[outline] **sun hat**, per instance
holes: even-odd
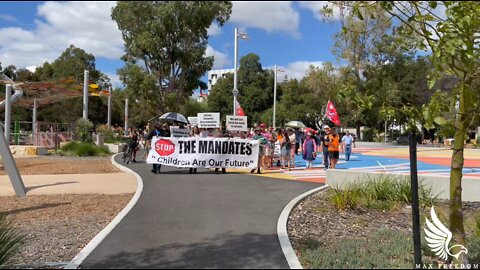
[[[325,129],[329,129],[331,128],[327,125],[326,125],[322,128]]]

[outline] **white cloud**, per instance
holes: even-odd
[[[281,32],[286,33],[295,38],[300,38],[299,26],[300,20],[300,15],[293,7],[291,1],[279,2],[248,2],[233,1],[232,15],[229,21],[243,29],[251,27],[263,29],[268,33]]]
[[[117,3],[113,2],[46,2],[38,7],[37,14],[39,18],[35,20],[36,28],[30,31],[19,28],[0,28],[0,58],[3,63],[13,64],[20,67],[40,65],[47,61],[53,61],[71,44],[81,48],[97,57],[104,57],[110,59],[118,59],[123,53],[123,40],[115,22],[110,18],[111,8]]]
[[[14,17],[10,15],[3,13],[1,14],[0,15],[0,20],[2,20],[8,22],[17,22],[17,19]]]
[[[323,67],[324,62],[320,61],[298,61],[290,63],[286,66],[279,66],[276,68],[281,69],[285,72],[280,72],[277,74],[279,82],[280,81],[285,77],[285,74],[289,80],[292,79],[296,79],[300,80],[306,76],[309,69],[312,65],[319,68]],[[268,68],[273,69],[273,66]]]
[[[221,28],[215,23],[217,22],[215,22],[211,24],[207,31],[207,32],[209,36],[213,36],[220,35],[222,33]]]
[[[320,10],[321,10],[326,6],[333,9],[333,16],[329,19],[335,20],[339,20],[341,16],[341,11],[339,7],[333,4],[328,1],[300,1],[299,3],[298,1],[300,8],[304,8],[309,10],[314,14],[315,18],[321,21],[325,19],[325,17],[321,14]]]
[[[113,88],[122,88],[124,87],[123,84],[119,78],[119,75],[115,73],[106,72],[105,74],[109,77],[113,86]]]
[[[229,58],[228,59],[228,55],[215,50],[214,48],[209,45],[207,45],[207,47],[205,55],[208,56],[213,56],[214,58],[214,62],[213,69],[220,69],[225,67],[231,65],[231,62]]]

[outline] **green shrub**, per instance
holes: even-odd
[[[468,252],[469,263],[474,264],[480,264],[480,237],[474,237],[468,241],[468,246],[467,244]]]
[[[331,203],[339,210],[354,210],[360,207],[383,210],[391,210],[399,203],[406,203],[410,204],[412,201],[412,195],[410,181],[406,178],[393,175],[383,174],[376,177],[370,177],[362,182],[357,182],[347,186],[342,190],[335,188],[331,190]],[[425,207],[431,207],[436,198],[432,193],[431,189],[426,188],[423,184],[419,184],[419,201],[421,205]]]
[[[88,120],[81,118],[76,121],[76,138],[82,142],[92,142],[91,131],[93,127],[93,123]]]
[[[108,125],[102,125],[98,127],[97,127],[96,131],[98,132],[96,133],[102,134],[104,138],[104,142],[107,143],[113,143],[121,141],[117,139],[116,138],[115,134],[116,135],[115,131],[114,131],[109,128],[108,129]]]
[[[75,141],[68,143],[61,148],[62,151],[73,152],[78,147],[79,143]]]
[[[4,267],[9,263],[12,258],[19,250],[24,240],[24,236],[17,231],[13,226],[11,222],[7,220],[6,215],[0,213],[0,268]]]
[[[70,142],[61,148],[62,152],[67,155],[80,156],[105,156],[109,154],[108,148],[106,147],[100,147],[90,143],[76,142]]]
[[[367,142],[371,142],[374,141],[375,135],[375,130],[370,128],[365,128],[367,129],[363,130],[363,140]]]
[[[475,229],[475,236],[479,238],[480,238],[480,217],[479,217],[476,219],[475,226],[476,224]]]
[[[342,190],[341,190],[337,188],[335,189],[331,189],[332,194],[330,198],[331,201],[337,210],[341,210],[356,209],[359,205],[360,201],[359,203],[360,197],[361,197],[360,190],[354,186],[349,185]]]

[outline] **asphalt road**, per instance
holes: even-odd
[[[276,228],[279,215],[287,203],[297,196],[318,186],[318,184],[306,183],[239,174],[216,174],[211,171],[203,170],[195,175],[188,174],[188,170],[162,167],[162,174],[156,175],[150,172],[151,167],[144,163],[128,165],[141,176],[144,182],[144,189],[140,200],[127,216],[82,264],[80,268],[288,268],[277,237]]]

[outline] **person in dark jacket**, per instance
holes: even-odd
[[[324,132],[322,132],[321,141],[322,148],[321,149],[323,153],[324,163],[325,170],[329,168],[329,160],[328,145],[327,145],[329,141],[328,137],[331,131],[330,127],[327,125],[325,125],[324,128]]]
[[[170,136],[170,132],[167,132],[165,125],[164,123],[164,126],[160,125],[160,123],[157,123],[154,128],[147,137],[147,143],[150,144],[154,136],[155,137],[168,137]],[[160,174],[161,172],[161,164],[153,164],[153,166],[152,173],[156,174]]]

